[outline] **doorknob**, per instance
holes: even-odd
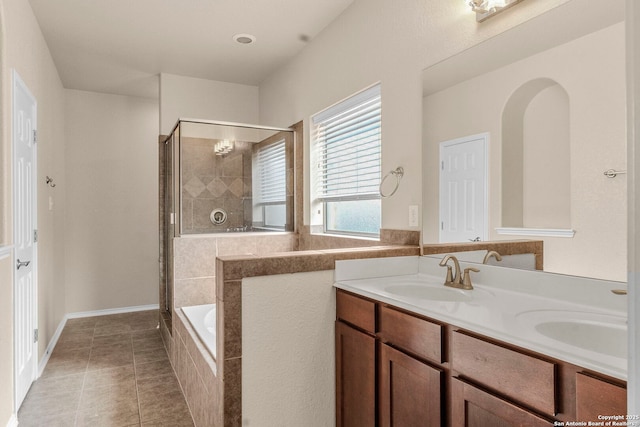
[[[30,263],[32,261],[20,261],[20,259],[17,259],[17,267],[18,271],[21,267],[27,267]]]
[[[469,241],[474,242],[479,242],[481,241],[479,236],[475,237],[477,238],[472,239],[468,239]]]

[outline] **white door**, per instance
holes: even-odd
[[[440,144],[440,237],[440,242],[451,242],[484,241],[488,237],[487,190],[487,158],[488,134],[481,134],[444,142]]]
[[[15,267],[14,300],[14,348],[16,409],[18,409],[37,374],[37,302],[36,259],[36,179],[37,175],[36,164],[36,115],[37,109],[36,100],[14,70],[13,77],[12,133],[14,177],[13,182]]]

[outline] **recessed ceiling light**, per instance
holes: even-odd
[[[240,44],[250,44],[255,42],[256,41],[256,37],[250,34],[237,34],[233,36],[233,40]]]

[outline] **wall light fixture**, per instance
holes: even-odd
[[[482,22],[492,16],[524,0],[466,0],[471,8],[476,14],[476,18],[477,22]]]

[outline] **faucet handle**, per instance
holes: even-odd
[[[463,289],[471,290],[473,287],[471,281],[470,272],[480,272],[480,270],[476,268],[470,267],[465,269],[464,268],[463,282],[462,280]]]
[[[447,267],[447,271],[446,276],[445,283],[452,283],[453,281],[453,275],[452,270],[453,270],[452,266],[448,265],[444,265]]]

